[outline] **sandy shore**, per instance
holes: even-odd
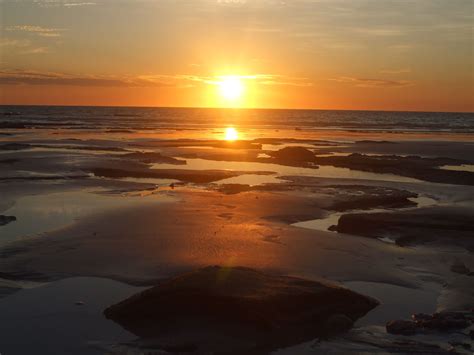
[[[16,143],[29,144],[5,147],[0,156],[2,171],[0,178],[0,215],[17,217],[1,226],[0,255],[0,308],[9,311],[7,318],[11,321],[20,315],[27,321],[37,317],[54,329],[58,323],[49,323],[47,313],[24,310],[45,293],[55,295],[65,303],[65,309],[56,309],[55,304],[44,304],[44,309],[62,315],[54,321],[78,324],[105,324],[95,339],[88,333],[72,339],[76,345],[70,353],[102,353],[109,343],[125,341],[113,323],[101,318],[102,309],[133,293],[139,287],[152,286],[162,279],[208,265],[243,266],[274,273],[314,279],[326,279],[380,300],[382,304],[359,321],[351,334],[357,338],[324,343],[321,349],[347,349],[370,326],[383,326],[390,320],[410,317],[412,313],[471,309],[474,305],[474,278],[468,273],[474,270],[471,244],[460,240],[462,225],[453,222],[446,240],[417,241],[403,246],[395,244],[396,239],[412,233],[413,229],[397,230],[398,236],[376,232],[374,237],[344,229],[344,234],[318,229],[310,224],[305,229],[294,224],[354,213],[369,213],[381,210],[390,215],[415,213],[420,223],[428,220],[427,215],[416,211],[437,207],[456,215],[461,208],[464,216],[473,216],[474,188],[470,182],[474,173],[465,171],[460,174],[438,169],[438,165],[472,165],[472,144],[460,141],[396,141],[385,143],[363,139],[375,137],[358,135],[359,142],[341,142],[326,134],[323,141],[310,139],[302,134],[299,140],[278,138],[233,144],[198,139],[183,143],[170,140],[136,141],[95,140],[63,141],[16,138]],[[85,309],[72,303],[83,299],[79,290],[88,292],[97,287],[104,291],[94,292],[94,316],[83,321],[69,318],[70,309]],[[414,174],[410,164],[403,156],[418,151],[424,170]],[[397,169],[379,169],[373,161],[374,154],[382,159],[395,159]],[[295,146],[308,151],[297,156],[271,153]],[[16,325],[13,329],[6,353],[21,353],[21,347],[15,348]],[[45,347],[47,337],[43,331],[32,343]],[[345,157],[353,153],[361,153],[356,164]],[[467,272],[452,271],[455,264],[463,264]],[[376,338],[393,339],[381,329]],[[434,169],[442,170],[436,178],[426,176]],[[302,344],[297,353],[305,353],[311,346]],[[468,230],[462,235],[468,240],[473,234]],[[449,339],[435,339],[439,343],[447,344]],[[160,155],[142,155],[152,150]],[[92,346],[90,341],[99,341],[100,346]],[[65,290],[69,292],[66,298],[59,295]],[[83,332],[74,326],[70,332]]]

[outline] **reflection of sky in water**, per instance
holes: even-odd
[[[317,169],[306,168],[286,166],[271,163],[243,162],[216,161],[201,159],[186,159],[188,165],[154,164],[153,169],[173,169],[206,170],[225,170],[248,171],[271,171],[283,176],[287,175],[300,176],[310,176],[332,178],[358,179],[384,181],[409,182],[418,182],[421,180],[389,174],[381,174],[352,170],[345,168],[340,168],[329,166],[321,166]],[[253,185],[258,184],[253,182]]]
[[[342,284],[352,290],[375,298],[382,301],[380,305],[368,313],[368,314],[357,321],[356,325],[360,326],[371,325],[385,325],[387,320],[396,319],[409,319],[414,311],[431,314],[436,310],[437,300],[439,293],[439,285],[432,283],[428,283],[424,285],[424,289],[416,289],[381,283],[357,281],[349,281]]]
[[[373,208],[375,209],[357,210],[352,210],[348,211],[331,213],[324,218],[305,221],[299,222],[292,224],[293,226],[310,229],[324,231],[328,231],[328,228],[333,225],[337,225],[340,217],[345,214],[352,213],[369,213],[392,212],[399,209],[393,209]],[[403,208],[403,210],[409,210],[409,209],[426,207],[435,205],[437,202],[436,200],[429,197],[424,196],[420,196],[415,198],[407,198],[411,201],[417,203],[416,207],[411,207]],[[393,242],[389,237],[385,240],[382,236],[380,239],[387,242],[391,243]]]
[[[282,183],[284,180],[279,179],[274,175],[265,175],[249,174],[245,174],[239,176],[216,181],[216,184],[244,184],[253,186],[256,185],[272,183]]]
[[[474,165],[472,164],[463,164],[461,165],[448,165],[440,166],[439,168],[443,170],[461,171],[474,172]]]
[[[136,204],[142,204],[146,202],[169,201],[173,199],[168,196],[133,197],[129,196],[100,194],[87,191],[68,191],[62,192],[20,197],[13,206],[1,214],[15,216],[17,220],[1,227],[0,232],[1,236],[0,240],[0,244],[7,242],[12,241],[21,237],[34,236],[39,234],[66,226],[81,217],[109,209]]]
[[[76,277],[54,282],[37,288],[22,290],[11,296],[0,299],[0,312],[2,316],[2,321],[0,325],[0,334],[2,334],[2,351],[6,354],[65,354],[76,355],[105,353],[88,346],[88,342],[124,342],[132,340],[136,337],[114,322],[106,319],[102,313],[105,308],[143,290],[144,288],[131,286],[108,279],[87,277]],[[75,305],[79,300],[85,303],[81,306]],[[25,334],[28,334],[28,341],[24,341]]]

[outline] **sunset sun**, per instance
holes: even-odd
[[[218,88],[220,96],[226,100],[231,101],[236,101],[241,98],[244,93],[245,89],[244,83],[243,83],[242,79],[237,76],[224,76],[218,83]]]

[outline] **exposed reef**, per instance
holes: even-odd
[[[158,349],[185,348],[198,353],[213,352],[233,354],[242,353],[264,353],[285,346],[296,344],[322,336],[334,335],[346,331],[352,327],[353,322],[378,305],[376,300],[324,281],[320,282],[285,276],[277,276],[242,267],[225,267],[214,266],[204,268],[169,279],[152,288],[142,292],[106,309],[104,313],[106,317],[115,321],[128,330],[144,339],[151,339]]]

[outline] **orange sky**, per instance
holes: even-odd
[[[348,109],[454,111],[474,111],[473,64],[473,1],[397,0],[297,0],[285,2],[269,0],[209,0],[179,1],[165,0],[107,1],[45,0],[41,1],[13,1],[0,4],[2,16],[0,38],[1,63],[0,80],[0,103],[5,104],[98,105],[127,106],[192,106]],[[241,95],[230,100],[223,95],[221,88],[222,76],[236,76],[243,87]]]

